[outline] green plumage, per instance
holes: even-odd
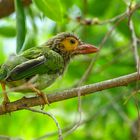
[[[36,88],[41,89],[42,89],[50,85],[57,77],[63,73],[64,67],[64,61],[61,55],[53,50],[46,46],[42,46],[40,47],[36,47],[29,49],[22,53],[22,54],[9,57],[9,58],[6,63],[1,66],[0,73],[0,81],[4,81],[8,85],[11,87],[12,87],[24,84],[25,82],[30,80],[30,79],[34,78],[33,83],[31,84],[35,84]]]
[[[79,46],[83,44],[76,36],[70,33],[65,33],[65,32],[57,35],[48,40],[48,41],[39,47],[37,47],[31,48],[18,55],[11,55],[7,61],[2,65],[0,67],[0,81],[1,85],[3,83],[11,88],[21,86],[24,84],[29,83],[37,89],[43,89],[47,87],[52,84],[55,80],[57,78],[61,75],[62,75],[65,69],[65,68],[70,60],[76,53],[77,56],[77,52],[75,52],[75,49]],[[15,91],[31,91],[31,87],[27,87],[27,89],[17,90]],[[33,88],[32,91],[34,91]]]
[[[14,88],[14,91],[19,91],[23,93],[32,91],[37,93],[37,95],[42,97],[44,101],[44,103],[49,103],[48,100],[40,90],[45,88],[52,84],[60,75],[62,75],[67,65],[72,57],[79,54],[84,54],[93,53],[98,51],[98,49],[92,45],[84,43],[77,37],[74,35],[70,33],[65,33],[65,32],[57,35],[50,39],[45,43],[39,47],[37,47],[31,48],[18,55],[11,55],[8,59],[4,64],[0,66],[0,82],[3,92],[4,99],[3,102],[3,107],[5,111],[6,109],[6,105],[9,101],[9,99],[6,90],[5,85],[9,86],[10,88]]]

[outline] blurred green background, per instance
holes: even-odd
[[[14,12],[9,16],[1,17],[0,22],[0,65],[4,62],[11,53],[16,53],[16,49],[22,47],[23,50],[37,46],[43,43],[53,36],[60,32],[72,32],[79,36],[84,41],[95,45],[99,47],[103,39],[116,23],[117,22],[103,22],[125,12],[128,7],[126,3],[130,0],[106,0],[102,1],[96,0],[68,0],[70,1],[62,0],[34,0],[29,5],[23,8],[19,6],[17,12],[17,16]],[[138,118],[139,102],[139,95],[132,96],[127,102],[127,100],[132,93],[136,90],[136,83],[125,86],[127,87],[120,87],[102,91],[82,97],[82,124],[73,132],[68,135],[63,139],[70,140],[136,140],[136,134],[132,131],[137,128],[134,124],[135,120]],[[132,44],[131,33],[128,26],[128,18],[127,17],[119,23],[113,30],[110,36],[108,34],[106,41],[103,45],[98,58],[93,66],[92,70],[85,81],[81,84],[85,85],[102,81],[131,73],[136,71],[136,66]],[[18,140],[19,138],[27,140],[36,139],[46,134],[54,132],[58,132],[54,122],[49,117],[39,114],[24,110],[13,112],[13,113],[0,116],[0,135],[8,136]],[[57,80],[52,86],[44,90],[46,93],[49,92],[63,91],[65,89],[69,89],[78,85],[81,79],[95,55],[94,53],[93,55],[79,56],[75,57],[71,62],[64,75]],[[78,99],[76,98],[51,104],[50,106],[45,106],[44,110],[52,113],[58,121],[62,129],[71,128],[75,122],[79,119],[78,108]],[[135,32],[140,41],[140,10],[136,10],[131,18],[134,24]],[[9,96],[12,101],[19,99],[24,96],[20,93],[10,93]],[[56,134],[42,139],[47,140],[54,140],[58,139],[57,133]],[[140,2],[139,0],[133,0],[134,5]],[[18,45],[16,42],[16,36],[18,40],[22,45]],[[18,16],[22,16],[22,21],[18,20]],[[2,96],[0,92],[0,99],[2,102]],[[0,1],[0,5],[4,1]],[[138,42],[138,50],[140,46]],[[40,107],[36,107],[36,108],[40,109]]]

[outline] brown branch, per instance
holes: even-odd
[[[82,96],[97,92],[98,91],[100,91],[111,88],[116,87],[124,86],[135,81],[139,80],[140,78],[137,72],[134,73],[130,74],[116,78],[93,84],[83,86],[76,88],[74,88],[70,90],[66,90],[62,92],[52,93],[54,94],[48,94],[48,100],[50,104],[54,102],[56,102],[64,100],[71,98],[77,97],[80,89],[81,96]],[[24,109],[28,107],[38,106],[39,105],[43,105],[44,103],[43,99],[40,97],[35,97],[27,98],[23,97],[23,98],[13,102],[7,104],[6,109],[7,109],[6,112],[3,110],[2,106],[0,106],[0,115],[19,110]]]
[[[14,0],[0,0],[0,18],[2,18],[7,16],[14,12]],[[26,6],[30,5],[32,1],[30,0],[22,0],[24,6]]]
[[[92,25],[103,25],[116,22],[117,21],[120,19],[123,19],[128,17],[130,13],[131,14],[133,14],[136,10],[140,9],[140,3],[136,3],[138,4],[135,4],[131,7],[130,12],[128,15],[128,12],[126,11],[110,19],[105,20],[101,21],[101,20],[95,17],[96,18],[90,18],[92,19],[87,18],[89,19],[84,19],[81,17],[76,17],[76,19],[75,20],[80,23],[80,24],[89,26]],[[71,19],[70,16],[69,18]]]

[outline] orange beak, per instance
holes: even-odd
[[[93,45],[89,44],[81,44],[74,52],[74,54],[86,54],[95,53],[99,51],[100,50]]]

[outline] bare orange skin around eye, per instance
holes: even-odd
[[[77,50],[77,48],[79,44],[78,40],[77,40],[73,37],[68,37],[61,42],[64,46],[64,49],[67,51],[74,51],[76,48]],[[70,40],[74,40],[75,42],[73,45]]]

